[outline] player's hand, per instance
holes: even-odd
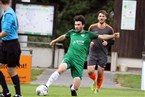
[[[94,43],[95,42],[91,42],[90,45],[90,47],[93,47]]]
[[[50,43],[50,46],[54,46],[56,43],[55,39],[54,41],[53,39]]]
[[[107,46],[108,42],[104,40],[103,40],[102,44],[103,46]]]
[[[114,33],[114,38],[119,38],[120,37],[120,33],[116,32],[118,33]]]

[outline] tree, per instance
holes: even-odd
[[[85,16],[86,18],[86,22],[85,29],[87,30],[90,24],[97,22],[96,19],[97,21],[96,17],[97,19],[97,13],[100,9],[104,9],[108,11],[109,12],[111,12],[113,10],[113,6],[114,0],[32,0],[32,2],[36,2],[49,3],[55,3],[57,6],[57,15],[56,20],[57,18],[56,25],[56,33],[55,37],[59,37],[58,36],[63,34],[70,29],[73,28],[73,17],[78,14],[81,14]],[[108,21],[111,25],[112,23],[112,18],[111,20],[109,17]],[[65,42],[65,47],[67,47],[66,44]]]

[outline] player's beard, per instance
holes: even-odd
[[[78,32],[82,32],[83,29],[81,28],[76,28],[75,30]]]
[[[103,23],[104,25],[104,21],[99,23],[102,25]]]

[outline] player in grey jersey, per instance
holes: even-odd
[[[87,70],[88,68],[88,73],[89,77],[93,80],[93,83],[91,87],[94,92],[99,91],[100,87],[101,88],[104,78],[104,69],[107,63],[108,50],[107,46],[108,47],[114,44],[114,40],[113,39],[107,40],[97,39],[95,39],[91,42],[90,47],[88,58],[88,65]],[[98,23],[93,24],[89,27],[89,31],[91,31],[97,34],[102,35],[110,35],[114,34],[114,31],[111,26],[108,25],[105,21],[107,18],[107,12],[104,10],[100,10],[98,13]],[[97,70],[98,72],[96,76],[95,69],[96,65],[97,66]]]

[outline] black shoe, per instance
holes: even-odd
[[[71,96],[77,96],[77,92],[75,90],[71,90],[72,85],[70,85]]]
[[[0,97],[4,97],[3,93],[1,91],[0,93]]]
[[[0,95],[0,97],[11,97],[11,93],[7,93],[5,94],[1,92]]]
[[[17,94],[12,97],[24,97],[21,95],[17,95]]]

